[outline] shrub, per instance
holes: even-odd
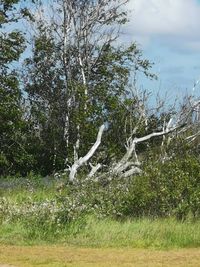
[[[106,179],[103,181],[89,181],[81,178],[76,184],[69,184],[63,187],[63,189],[46,197],[34,197],[38,190],[34,188],[34,182],[46,190],[43,184],[36,179],[31,181],[31,192],[28,196],[24,195],[19,198],[15,197],[12,198],[0,197],[0,223],[9,222],[21,222],[30,228],[52,229],[56,228],[58,230],[72,222],[80,221],[85,215],[94,214],[99,218],[111,217],[118,219],[150,217],[154,218],[159,217],[175,217],[178,219],[184,220],[189,217],[196,218],[200,218],[200,165],[198,159],[194,157],[188,156],[183,159],[178,158],[174,158],[163,163],[155,163],[147,162],[144,174],[125,179],[123,178]]]

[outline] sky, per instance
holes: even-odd
[[[200,84],[198,87],[198,81],[200,78],[200,0],[130,0],[128,5],[130,22],[123,30],[127,41],[136,41],[141,49],[143,50],[144,57],[155,63],[152,71],[157,74],[159,78],[157,81],[151,82],[143,79],[138,81],[144,89],[152,90],[154,92],[158,92],[162,95],[167,94],[168,98],[181,97],[187,92],[191,94],[200,95]],[[197,84],[194,91],[193,89],[196,82]]]
[[[182,98],[186,93],[200,96],[200,0],[129,0],[128,8],[129,23],[121,29],[123,33],[121,38],[122,42],[136,41],[143,52],[144,57],[150,60],[154,65],[152,70],[158,77],[158,81],[152,81],[142,78],[138,78],[138,86],[142,88],[151,91],[154,95],[158,93],[162,96],[166,96],[168,100],[173,102],[174,98]],[[196,83],[195,90],[192,89]]]

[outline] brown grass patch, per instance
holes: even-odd
[[[34,266],[47,267],[106,267],[110,266],[115,267],[200,267],[200,249],[185,249],[165,251],[157,251],[146,249],[100,249],[86,248],[51,246],[33,246],[29,247],[21,246],[2,246],[0,248],[0,266],[4,264],[9,264],[18,267],[30,267]]]

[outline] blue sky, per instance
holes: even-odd
[[[200,81],[194,92],[192,89],[194,85],[200,78],[200,0],[129,0],[128,8],[129,10],[129,23],[123,30],[125,35],[123,35],[121,40],[134,41],[136,41],[143,52],[144,57],[155,63],[153,68],[153,72],[158,75],[158,80],[153,82],[145,79],[139,79],[138,85],[155,93],[159,92],[163,96],[167,93],[169,99],[173,100],[176,97],[181,97],[187,92],[200,96]]]
[[[129,15],[130,21],[128,25],[125,29],[126,34],[128,34],[128,40],[135,40],[138,42],[146,57],[155,63],[153,70],[159,77],[158,82],[152,82],[141,80],[140,84],[154,92],[160,91],[162,95],[168,92],[168,98],[171,98],[183,96],[187,90],[190,94],[195,83],[200,77],[200,0],[130,0],[129,7],[130,11]],[[197,86],[194,92],[196,95],[200,95],[200,87]]]

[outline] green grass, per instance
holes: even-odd
[[[172,219],[158,220],[152,220],[145,219],[121,222],[110,219],[105,219],[97,220],[95,217],[91,216],[67,225],[58,231],[57,232],[56,225],[53,229],[48,227],[42,229],[29,226],[28,228],[24,223],[4,224],[0,225],[0,244],[7,244],[31,245],[36,244],[64,244],[81,246],[86,247],[99,247],[103,248],[108,247],[118,248],[122,247],[143,248],[151,248],[162,249],[179,248],[200,247],[200,222],[184,222],[182,223]]]
[[[31,198],[32,201],[41,201],[47,199],[51,199],[55,197],[55,189],[59,182],[57,182],[51,178],[43,178],[39,176],[35,176],[28,178],[20,177],[0,177],[0,197],[5,197],[13,202],[22,203],[27,200]]]
[[[164,219],[152,220],[146,219],[136,220],[132,220],[121,222],[114,220],[110,219],[98,220],[92,217],[87,219],[86,224],[73,239],[70,235],[70,242],[76,244],[80,244],[84,246],[105,247],[126,247],[143,248],[147,248],[147,247],[164,249],[169,248],[198,247],[200,246],[200,222],[185,222],[181,223],[173,219]]]
[[[75,246],[104,248],[108,247],[119,248],[127,247],[136,248],[151,248],[160,249],[181,248],[200,247],[200,221],[187,220],[183,222],[178,221],[172,218],[164,219],[156,219],[152,220],[147,218],[126,220],[122,221],[110,218],[98,219],[94,215],[86,216],[80,216],[73,222],[60,226],[47,223],[40,224],[40,219],[35,223],[34,218],[26,219],[22,217],[13,222],[3,221],[0,224],[0,244],[24,245],[51,244],[77,245]],[[30,182],[30,180],[23,180],[21,177],[21,181],[17,179],[13,187],[13,180],[9,179],[1,180],[2,188],[0,185],[0,196],[9,200],[12,207],[12,203],[18,203],[19,206],[25,202],[34,202],[53,199],[58,192],[55,190],[57,183],[51,180],[47,187],[46,181],[39,178]]]

